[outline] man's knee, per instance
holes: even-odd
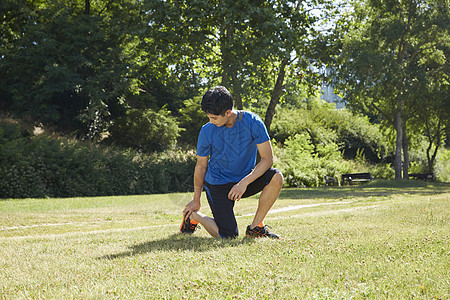
[[[239,234],[238,226],[236,222],[237,221],[228,221],[230,222],[223,223],[219,222],[218,226],[219,230],[218,230],[220,237],[225,238],[234,238],[238,236]]]
[[[220,237],[224,239],[228,239],[237,238],[239,236],[238,232],[226,232],[224,233],[220,231],[219,232]]]
[[[283,185],[284,179],[284,178],[281,172],[276,172],[278,173],[275,173],[271,180],[270,184],[271,184],[281,187]]]

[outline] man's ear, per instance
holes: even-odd
[[[225,116],[228,117],[230,117],[232,113],[232,111],[233,110],[229,109],[225,112]]]

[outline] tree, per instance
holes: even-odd
[[[269,130],[276,107],[284,92],[286,82],[291,86],[301,78],[308,79],[307,70],[311,57],[318,54],[308,50],[318,35],[314,25],[317,19],[312,12],[313,7],[331,0],[290,1],[286,0],[257,1],[253,0],[145,0],[105,1],[79,0],[68,2],[60,0],[50,2],[25,0],[1,2],[7,13],[1,16],[3,24],[0,33],[0,96],[7,101],[1,108],[20,116],[28,116],[36,123],[55,125],[60,129],[77,132],[82,137],[97,137],[130,109],[159,111],[163,106],[172,112],[178,112],[186,99],[191,99],[201,93],[204,87],[219,84],[227,85],[232,92],[238,109],[255,103],[265,112],[265,122]]]
[[[69,5],[57,1],[50,4],[33,1],[23,1],[23,7],[18,7],[19,11],[18,15],[24,15],[23,20],[0,50],[1,56],[0,72],[3,85],[9,96],[9,110],[19,116],[27,116],[37,123],[57,125],[61,129],[73,131],[79,129],[81,135],[93,137],[97,135],[105,128],[109,117],[116,107],[123,105],[123,95],[132,89],[133,81],[130,77],[130,60],[124,61],[130,58],[125,52],[130,42],[118,23],[128,18],[115,15],[117,11],[109,3],[105,5],[87,1],[74,1]],[[18,22],[10,24],[11,29]],[[126,6],[127,2],[121,6]]]
[[[402,179],[402,161],[403,163],[403,177],[408,179],[408,134],[408,124],[413,118],[414,112],[420,110],[424,103],[416,100],[423,99],[424,91],[431,91],[433,87],[427,78],[440,74],[446,77],[439,89],[440,91],[448,90],[448,67],[446,67],[448,56],[448,41],[449,7],[447,0],[420,0],[394,1],[368,0],[355,3],[353,16],[349,22],[342,21],[340,29],[346,28],[342,37],[343,44],[341,53],[337,56],[336,63],[335,82],[345,93],[345,98],[353,108],[368,111],[376,111],[396,130],[396,146],[394,166],[396,179]]]
[[[255,1],[251,0],[225,1],[212,0],[206,1],[185,1],[175,0],[169,1],[153,0],[147,2],[145,23],[149,24],[141,41],[141,46],[147,53],[140,79],[143,84],[150,81],[148,75],[159,74],[158,79],[166,85],[172,80],[179,86],[183,86],[182,78],[196,88],[201,87],[200,81],[205,85],[221,84],[227,86],[233,94],[237,108],[242,109],[247,99],[259,99],[267,97],[270,101],[266,110],[265,123],[269,130],[276,106],[283,92],[285,77],[298,77],[299,70],[305,70],[307,66],[308,49],[316,36],[313,26],[317,20],[312,14],[312,7],[325,1],[312,1],[307,4],[303,1]],[[171,69],[176,71],[179,78],[174,78]],[[286,70],[290,65],[292,70]],[[151,91],[149,87],[142,88]]]
[[[416,133],[421,134],[426,137],[428,144],[426,151],[427,162],[428,164],[427,172],[433,173],[439,147],[443,145],[444,140],[450,136],[445,135],[450,126],[450,104],[448,100],[448,89],[443,86],[447,82],[448,87],[448,79],[443,72],[434,72],[437,77],[433,76],[428,76],[428,89],[425,89],[422,97],[418,99],[417,108],[414,112],[411,118],[413,124],[412,128]],[[448,75],[448,70],[446,72]]]
[[[266,53],[261,54],[260,70],[267,70],[263,72],[259,71],[257,77],[269,91],[269,101],[265,114],[264,122],[269,132],[276,108],[286,90],[286,82],[289,82],[289,86],[296,90],[301,89],[305,82],[309,87],[309,94],[313,94],[311,86],[317,86],[320,78],[311,69],[317,68],[326,62],[322,57],[326,57],[328,36],[331,32],[323,26],[324,22],[335,16],[339,10],[341,4],[326,0],[319,1],[279,1],[271,6],[271,10],[267,12],[266,21],[255,27],[255,32],[264,37],[259,45],[259,49],[265,49]]]

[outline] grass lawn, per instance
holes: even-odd
[[[363,186],[284,190],[265,221],[274,231],[282,236],[283,240],[251,239],[242,236],[246,226],[251,222],[258,198],[243,199],[235,205],[241,237],[231,240],[222,240],[209,237],[203,228],[190,237],[177,234],[184,205],[190,200],[191,194],[180,194],[87,198],[0,200],[0,299],[64,299],[69,298],[84,299],[123,298],[142,299],[401,299],[450,299],[450,225],[450,184],[413,182],[399,183],[377,181]],[[204,201],[202,212],[209,214],[209,208]]]

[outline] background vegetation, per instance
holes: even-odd
[[[380,178],[406,178],[412,172],[434,172],[442,182],[449,179],[448,129],[450,108],[448,99],[449,13],[448,0],[392,1],[355,1],[350,4],[331,0],[298,1],[138,0],[115,1],[53,1],[8,0],[0,2],[0,148],[1,197],[18,197],[132,194],[190,190],[197,133],[207,120],[199,108],[200,97],[207,88],[220,84],[227,86],[233,94],[237,108],[255,111],[262,117],[274,142],[278,166],[286,175],[288,186],[322,186],[324,176],[337,176],[345,171],[370,171]],[[320,100],[320,85],[333,83],[347,107],[339,110]]]
[[[193,189],[193,177],[192,171],[195,166],[196,157],[193,152],[189,153],[177,151],[166,152],[155,155],[144,155],[132,150],[101,146],[88,142],[81,142],[63,137],[57,138],[44,135],[40,136],[31,136],[26,132],[21,132],[19,126],[14,124],[1,124],[0,133],[0,198],[57,197],[119,195],[160,193],[189,191]]]

